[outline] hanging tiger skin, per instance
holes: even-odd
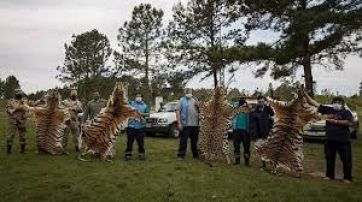
[[[303,140],[302,136],[303,128],[306,124],[312,120],[316,120],[320,118],[316,108],[308,104],[306,100],[304,88],[302,85],[297,85],[297,91],[296,98],[289,102],[278,101],[268,97],[267,100],[276,113],[276,118],[275,123],[267,139],[265,140],[261,140],[254,145],[257,153],[261,158],[263,160],[271,163],[273,172],[276,173],[278,168],[283,168],[291,171],[299,177],[303,170],[303,161],[304,157],[303,152]]]
[[[117,82],[111,95],[106,106],[94,120],[82,126],[82,137],[85,144],[88,150],[92,152],[100,155],[100,159],[108,161],[112,160],[114,155],[113,146],[119,131],[123,125],[127,122],[128,118],[141,118],[139,111],[131,107],[128,103],[127,86],[121,82]]]
[[[225,96],[227,91],[225,87],[221,86],[217,86],[214,91],[212,98],[209,102],[204,103],[200,103],[200,130],[198,142],[198,146],[199,154],[200,158],[204,160],[209,164],[213,161],[218,161],[225,162],[229,164],[231,163],[231,152],[229,147],[228,136],[227,130],[228,130],[231,124],[232,119],[236,113],[242,112],[246,112],[250,110],[248,107],[242,107],[235,109],[230,106],[227,101]]]
[[[27,106],[30,113],[33,114],[35,123],[36,131],[36,140],[39,153],[48,153],[54,155],[64,154],[66,153],[62,145],[63,138],[64,136],[65,122],[70,119],[69,110],[60,106],[60,102],[61,98],[59,92],[56,90],[49,90],[45,97],[46,101],[45,105],[34,107]]]

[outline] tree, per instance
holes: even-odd
[[[360,84],[359,91],[359,95],[362,96],[362,81]]]
[[[99,33],[95,28],[95,30],[72,36],[72,40],[70,44],[65,43],[65,58],[63,66],[58,66],[57,69],[60,73],[56,76],[59,80],[70,85],[72,87],[78,87],[78,94],[86,100],[90,100],[92,90],[99,87],[98,84],[99,80],[102,76],[106,76],[110,74],[110,68],[106,66],[106,64],[112,52],[109,41],[106,35]]]
[[[226,0],[227,4],[234,6],[239,6],[239,11],[246,14],[247,18],[247,29],[252,30],[259,29],[275,31],[281,34],[280,38],[275,44],[263,49],[257,48],[266,44],[260,44],[259,46],[251,47],[232,48],[223,53],[225,57],[230,59],[234,56],[233,60],[240,60],[240,56],[253,49],[253,54],[257,55],[266,60],[274,62],[272,63],[268,62],[265,66],[257,71],[258,76],[264,75],[270,68],[272,71],[272,76],[276,79],[289,76],[295,73],[299,67],[303,67],[306,88],[313,94],[313,82],[312,67],[318,65],[322,65],[329,68],[333,67],[338,70],[343,70],[343,59],[350,53],[361,53],[362,48],[360,42],[362,39],[361,32],[362,20],[362,7],[360,1],[352,0],[341,1],[329,0],[314,1],[306,0],[257,1],[237,0]]]
[[[274,89],[272,83],[269,83],[267,92],[266,93],[267,96],[274,97]]]
[[[4,97],[4,99],[10,99],[14,97],[16,88],[17,89],[20,89],[20,85],[18,79],[13,75],[11,75],[7,77],[3,86],[4,92],[3,91]]]
[[[232,101],[238,101],[242,95],[242,93],[238,90],[240,89],[234,88],[230,90],[227,96],[227,100]]]
[[[4,89],[5,81],[2,81],[0,78],[0,100],[2,98],[4,93]]]
[[[219,73],[225,68],[225,62],[208,51],[211,50],[221,50],[223,45],[232,44],[237,46],[244,43],[246,37],[239,28],[231,28],[231,16],[226,13],[222,0],[208,0],[204,1],[194,0],[190,0],[185,7],[182,3],[177,4],[173,9],[173,18],[168,27],[169,42],[167,43],[170,50],[169,58],[171,58],[174,64],[188,68],[187,74],[189,78],[200,73],[206,73],[205,78],[212,76],[213,78],[215,88],[219,82],[218,75],[224,75]]]
[[[151,102],[152,89],[150,85],[150,78],[152,73],[157,73],[161,70],[158,64],[160,55],[159,55],[162,39],[162,19],[164,14],[162,10],[154,8],[149,4],[142,4],[134,7],[131,20],[125,22],[123,26],[119,29],[119,33],[118,37],[119,45],[122,49],[123,53],[115,53],[116,61],[121,68],[127,65],[126,70],[130,71],[135,70],[135,73],[143,72],[144,76],[144,84],[146,87],[146,100]]]

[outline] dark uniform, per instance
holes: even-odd
[[[26,114],[27,110],[25,103],[23,99],[23,94],[19,89],[16,93],[16,98],[9,100],[6,106],[6,111],[8,115],[9,130],[7,138],[7,153],[10,154],[11,152],[14,137],[18,132],[19,136],[21,149],[21,153],[25,153],[26,141],[26,124],[27,118]]]

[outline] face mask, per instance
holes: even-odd
[[[335,103],[334,102],[333,107],[334,109],[339,111],[340,110],[341,110],[343,106],[341,105],[343,104]]]
[[[74,95],[72,95],[71,98],[72,100],[76,100],[76,96]]]
[[[192,96],[192,94],[186,94],[186,97],[191,98]]]
[[[264,101],[260,100],[261,101],[257,101],[257,103],[259,106],[263,106],[264,105]]]
[[[99,100],[100,98],[100,96],[94,96],[94,100]]]
[[[137,97],[134,99],[138,102],[142,102],[142,97]]]

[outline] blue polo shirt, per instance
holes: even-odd
[[[138,120],[133,119],[129,119],[128,123],[128,127],[130,128],[137,129],[141,129],[145,128],[146,124],[144,119]],[[144,103],[142,102],[132,101],[131,100],[130,105],[135,108],[141,113],[148,113],[149,110],[147,105]]]

